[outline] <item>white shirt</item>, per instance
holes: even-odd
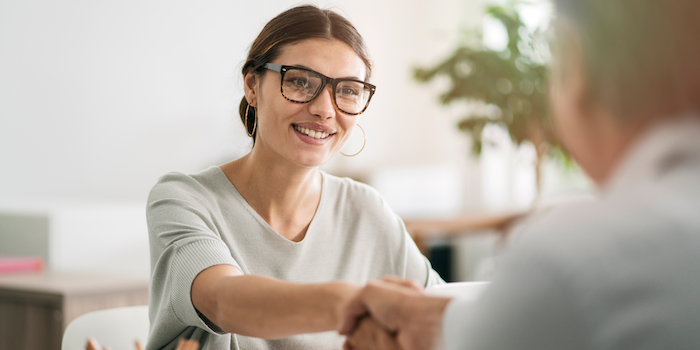
[[[492,284],[477,304],[457,300],[450,303],[444,317],[444,334],[448,349],[696,349],[700,349],[700,119],[696,116],[654,126],[632,147],[597,201],[557,207],[544,217],[530,224],[517,243],[502,259]]]

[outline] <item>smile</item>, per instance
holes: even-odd
[[[315,139],[324,139],[328,137],[334,135],[321,131],[316,131],[298,126],[297,125],[293,125],[294,129],[299,132],[308,136]]]

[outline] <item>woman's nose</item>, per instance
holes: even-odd
[[[310,102],[309,110],[312,114],[317,115],[323,118],[330,118],[334,116],[336,112],[334,106],[333,98],[332,93],[332,86],[329,84],[324,87],[324,88],[314,100]]]

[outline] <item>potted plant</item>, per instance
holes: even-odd
[[[482,140],[482,131],[487,124],[494,123],[505,126],[513,142],[518,145],[525,141],[531,142],[535,147],[537,158],[536,170],[537,192],[539,197],[542,159],[549,154],[567,160],[554,133],[548,108],[546,77],[546,56],[542,55],[543,49],[536,39],[540,37],[526,27],[515,8],[515,3],[504,6],[488,6],[486,13],[502,23],[507,32],[508,42],[505,50],[495,51],[484,47],[483,40],[479,40],[477,45],[469,45],[466,40],[447,58],[432,68],[415,68],[414,73],[415,79],[420,82],[428,82],[439,76],[447,76],[451,83],[449,89],[440,95],[441,104],[448,105],[457,101],[477,102],[482,108],[472,108],[457,125],[460,130],[470,135],[473,143],[472,149],[477,155],[481,153]],[[474,39],[473,33],[468,39]]]

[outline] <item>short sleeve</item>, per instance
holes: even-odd
[[[189,327],[201,328],[212,334],[222,334],[220,329],[200,316],[194,307],[191,298],[191,286],[198,274],[212,266],[224,264],[235,266],[242,270],[221,238],[211,213],[212,209],[206,189],[189,176],[182,174],[168,174],[162,178],[150,192],[147,209],[147,220],[149,232],[152,271],[151,282],[151,336],[148,342],[155,341],[162,345],[154,344],[157,348],[168,343]]]
[[[210,267],[223,264],[232,265],[240,268],[228,252],[227,248],[223,242],[204,239],[192,242],[176,250],[172,265],[170,272],[172,276],[170,287],[170,298],[173,310],[177,317],[186,324],[201,327],[203,321],[194,307],[191,298],[191,287],[198,274]],[[220,328],[208,329],[213,332],[221,332]],[[211,328],[210,324],[200,328]]]

